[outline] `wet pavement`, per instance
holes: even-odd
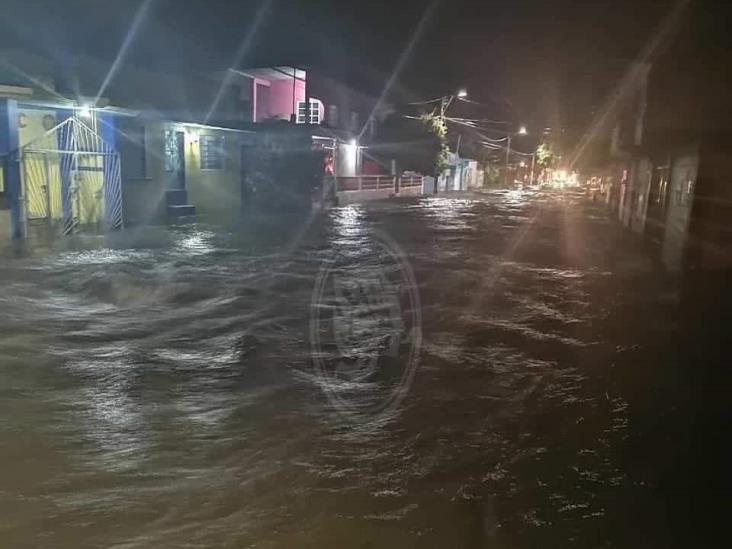
[[[679,380],[666,374],[678,328],[679,286],[674,277],[662,273],[640,242],[617,228],[600,208],[577,195],[513,191],[479,196],[435,197],[339,207],[319,217],[257,220],[227,229],[201,224],[123,232],[109,239],[82,237],[58,245],[5,253],[0,268],[0,531],[3,547],[135,548],[224,547],[291,548],[670,547],[675,541],[663,470],[654,459],[639,459],[636,441],[654,430],[654,422],[670,408]]]

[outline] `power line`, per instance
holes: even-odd
[[[441,97],[430,100],[406,103],[409,105],[417,105],[428,104],[437,102],[441,101],[445,98],[444,97]]]

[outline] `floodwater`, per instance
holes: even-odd
[[[480,197],[426,198],[337,208],[313,219],[252,220],[232,230],[201,224],[123,232],[107,240],[88,236],[46,247],[40,245],[3,256],[0,277],[0,546],[11,548],[177,548],[230,547],[285,548],[671,547],[672,528],[656,468],[633,459],[631,441],[644,433],[646,412],[660,406],[655,375],[673,336],[679,291],[630,237],[622,235],[599,209],[576,197],[514,191]],[[413,375],[358,379],[376,390],[400,390],[400,396],[383,414],[348,416],[326,387],[333,381],[315,368],[312,328],[316,277],[337,251],[352,273],[366,272],[383,257],[374,242],[380,233],[394,240],[416,286],[405,309],[418,308],[419,335]],[[359,316],[354,314],[344,330],[351,330],[351,353],[358,354]],[[373,393],[348,389],[339,394],[353,404]],[[392,367],[406,358],[401,347],[391,356]],[[379,345],[364,345],[362,353],[378,353]]]

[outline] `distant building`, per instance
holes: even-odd
[[[446,169],[437,179],[438,191],[466,191],[476,189],[482,187],[483,179],[483,172],[479,169],[477,161],[471,159],[459,157],[457,154],[450,152],[448,158],[448,164]]]

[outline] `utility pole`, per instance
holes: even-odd
[[[512,138],[514,134],[511,130],[507,134],[506,162],[505,171],[504,183],[508,186],[508,169],[510,160],[511,146],[512,142]],[[525,136],[529,133],[525,125],[521,125],[515,135]]]
[[[534,185],[535,164],[536,157],[536,153],[535,150],[532,156],[531,166],[530,179],[530,185]]]
[[[507,137],[506,160],[505,164],[504,177],[504,185],[508,186],[508,173],[510,158],[512,135],[509,133]]]
[[[441,123],[445,128],[445,115],[447,110],[455,97],[462,98],[467,97],[467,91],[464,89],[460,89],[456,95],[452,94],[448,96],[442,96],[440,104],[440,119]],[[456,155],[456,159],[458,159],[461,135],[459,134]],[[449,190],[447,180],[445,183],[445,193]],[[436,177],[435,184],[435,194],[437,191],[438,182]],[[457,172],[457,164],[456,166],[456,174]]]
[[[441,99],[441,104],[440,121],[442,126],[445,127],[445,114],[447,109],[451,103],[454,97],[453,94],[449,96],[443,96]],[[448,193],[449,187],[448,181],[446,178],[445,183],[445,192]],[[435,181],[435,195],[437,192],[439,174],[438,177]]]

